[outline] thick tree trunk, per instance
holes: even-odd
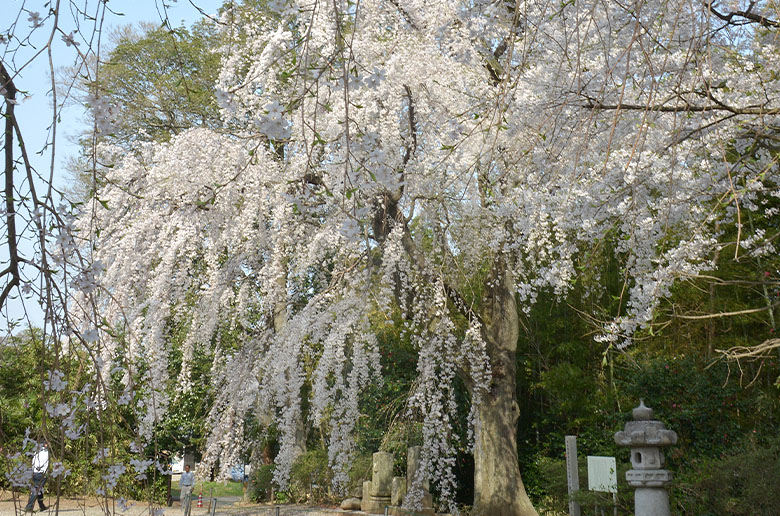
[[[491,383],[477,410],[478,420],[474,455],[475,467],[474,491],[475,489],[474,514],[481,516],[538,516],[527,495],[521,477],[518,461],[516,428],[519,415],[519,408],[516,397],[516,353],[519,325],[516,303],[510,287],[510,279],[503,273],[501,278],[490,291],[490,296],[482,313],[485,329],[484,335],[492,369]]]

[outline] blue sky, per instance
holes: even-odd
[[[44,24],[32,33],[29,46],[24,48],[11,60],[4,43],[0,43],[0,56],[9,70],[20,70],[14,81],[18,89],[26,93],[27,97],[18,96],[20,102],[15,111],[34,168],[42,177],[49,177],[51,169],[51,147],[45,145],[51,141],[50,128],[52,124],[52,103],[49,61],[45,53],[38,56],[26,66],[22,66],[44,45],[50,33],[51,19],[44,18],[48,9],[45,0],[2,0],[3,7],[15,17],[20,8],[24,10],[19,17],[16,33],[29,29],[31,23],[27,21],[30,13],[39,12]],[[106,4],[112,12],[106,12],[103,28],[105,36],[121,25],[143,22],[161,23],[166,14],[172,26],[189,26],[202,17],[198,9],[214,15],[223,0],[169,0],[164,4],[158,0],[112,0]],[[67,186],[68,176],[64,169],[68,158],[77,154],[77,148],[73,141],[83,129],[84,112],[78,105],[64,109],[58,122],[53,172],[55,187],[60,188]],[[87,27],[78,15],[74,16],[68,0],[62,0],[59,26],[66,32],[74,31],[74,41],[80,41],[78,49],[82,51],[90,45],[84,39],[92,35],[92,27]],[[23,317],[25,307],[33,325],[42,325],[42,312],[35,302],[27,301],[23,306],[21,300],[14,298],[0,315],[0,335],[5,333],[9,321]],[[52,61],[55,67],[73,66],[79,56],[73,47],[66,44],[58,33],[52,47]],[[83,7],[86,2],[91,8],[97,6],[97,2],[81,0],[73,3]],[[7,259],[7,252],[3,246],[0,250],[0,261]],[[0,22],[0,31],[6,31],[8,21]],[[30,249],[30,244],[22,241],[19,249]],[[37,188],[44,189],[41,183]]]

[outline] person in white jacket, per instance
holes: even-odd
[[[43,441],[38,444],[35,455],[33,457],[32,464],[33,472],[31,493],[27,504],[25,508],[25,512],[32,512],[37,497],[40,511],[45,511],[47,508],[44,502],[43,488],[46,480],[46,474],[49,464],[48,442]]]

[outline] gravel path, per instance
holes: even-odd
[[[47,511],[39,512],[36,504],[36,510],[33,516],[46,516],[58,514],[65,516],[106,516],[105,506],[101,506],[97,499],[80,499],[60,498],[59,511],[55,512],[55,499],[47,496],[46,503],[50,505]],[[214,516],[276,516],[276,506],[234,503],[235,499],[220,500]],[[286,505],[279,507],[279,516],[365,516],[365,512],[347,511],[331,508]],[[0,516],[20,516],[24,514],[22,510],[27,500],[26,495],[22,501],[18,497],[15,501],[7,491],[0,495]],[[153,514],[147,502],[128,502],[128,509],[124,512],[118,507],[109,507],[108,514],[120,516],[149,516]],[[154,509],[163,509],[163,513],[156,513],[162,516],[182,516],[181,504],[174,502],[174,506]],[[209,516],[208,509],[208,501],[204,499],[204,508],[197,508],[193,502],[191,516]]]

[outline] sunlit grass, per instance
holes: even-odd
[[[193,499],[196,500],[199,493],[202,493],[204,500],[212,496],[211,490],[213,489],[213,496],[218,497],[234,496],[241,497],[243,494],[243,487],[241,483],[230,481],[224,482],[196,481],[193,491]],[[171,486],[171,494],[174,499],[179,498],[180,492],[178,479],[174,479]]]

